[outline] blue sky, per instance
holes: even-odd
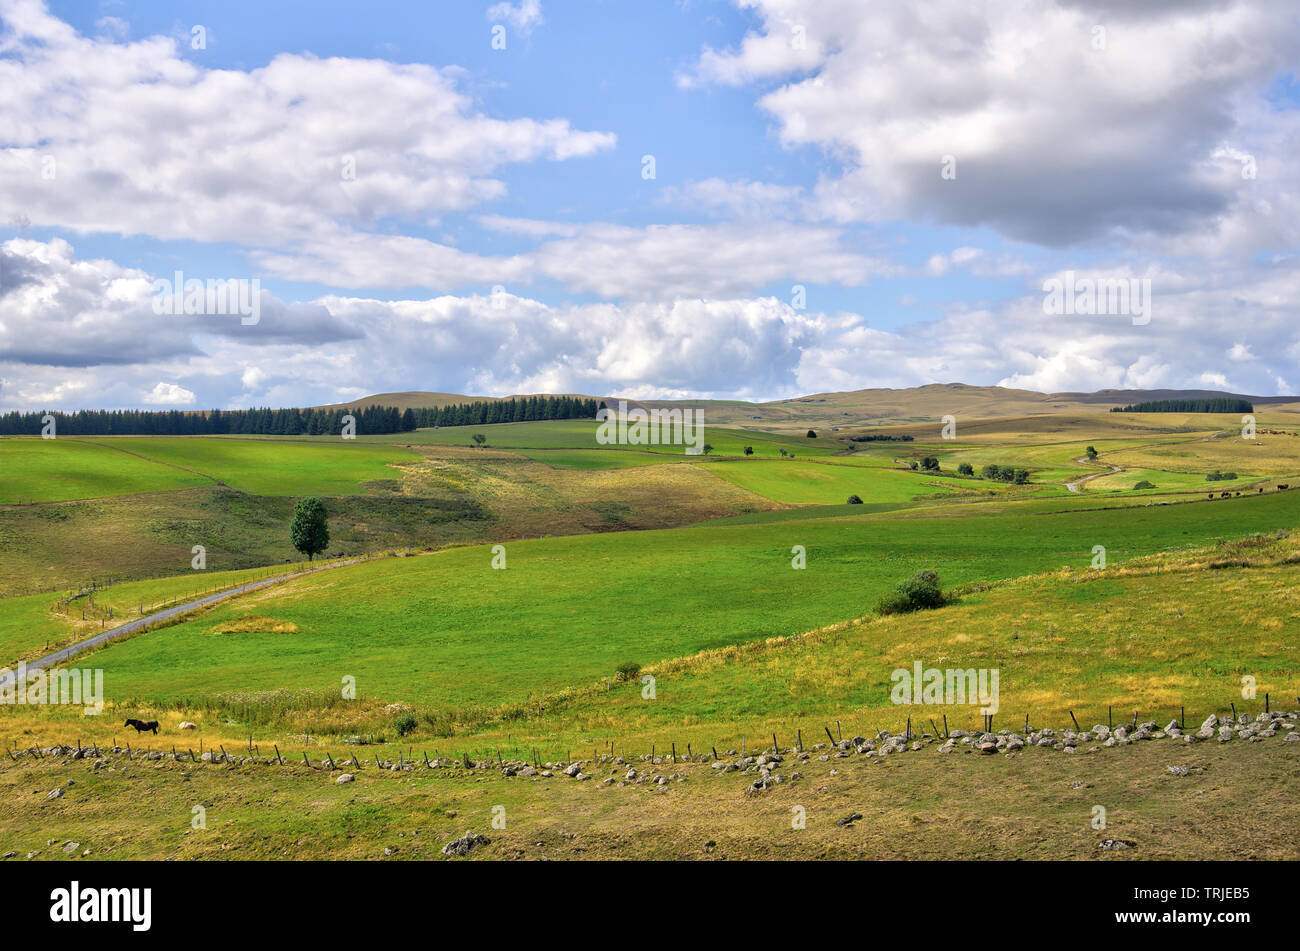
[[[0,407],[305,405],[401,388],[497,394],[550,390],[639,396],[777,398],[818,391],[958,381],[1056,391],[1127,387],[1221,388],[1272,396],[1300,386],[1295,293],[1299,25],[1287,3],[1192,0],[1178,9],[1135,12],[1110,0],[1043,0],[863,5],[846,0],[448,3],[196,3],[0,0],[0,80],[16,91],[0,109]],[[153,281],[179,269],[194,279],[259,281],[266,318],[255,325],[156,314]],[[1114,312],[1065,318],[1046,312],[1043,281],[1069,271],[1082,281],[1150,282],[1151,320]],[[336,173],[351,158],[354,180]]]

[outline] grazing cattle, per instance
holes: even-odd
[[[1220,495],[1221,498],[1229,498],[1232,494],[1228,491],[1222,491]]]
[[[137,730],[137,733],[149,731],[157,735],[159,726],[158,721],[143,721],[133,718],[128,718],[123,725],[133,727]]]
[[[1277,486],[1278,490],[1286,490],[1289,488],[1289,484],[1280,484]]]
[[[1215,497],[1213,492],[1208,493],[1208,498],[1212,500]]]
[[[1258,490],[1259,493],[1263,493],[1264,492],[1264,488],[1263,487],[1259,487]]]

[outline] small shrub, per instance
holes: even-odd
[[[973,466],[969,463],[964,462],[959,464],[958,469],[958,473],[965,476],[973,476]]]
[[[621,682],[634,680],[640,672],[641,668],[639,664],[634,662],[626,662],[619,665],[616,669],[616,679]]]
[[[817,434],[814,429],[809,429],[806,434],[806,438],[817,438]]]
[[[1142,480],[1134,485],[1134,490],[1154,489],[1156,486],[1148,480]]]
[[[857,494],[853,494],[849,496],[846,504],[863,504],[862,500]]]
[[[905,613],[942,607],[948,602],[940,586],[939,577],[936,571],[928,569],[914,573],[908,580],[901,583],[889,594],[882,596],[877,606],[878,612],[883,615]]]
[[[394,728],[399,736],[405,736],[411,733],[417,728],[418,722],[414,714],[408,711],[397,716],[394,722]]]

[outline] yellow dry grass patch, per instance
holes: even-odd
[[[627,529],[649,529],[678,527],[724,516],[790,507],[776,503],[725,481],[701,466],[676,463],[598,470],[559,469],[514,452],[442,446],[414,446],[428,458],[402,467],[404,494],[426,497],[471,498],[491,513],[500,529],[497,538],[525,538]]]
[[[233,634],[248,633],[297,634],[299,629],[294,623],[260,615],[246,615],[239,618],[218,624],[209,629],[206,633],[213,634]]]
[[[1300,472],[1300,436],[1261,434],[1254,440],[1241,439],[1237,428],[1225,435],[1204,437],[1177,443],[1116,450],[1106,453],[1104,460],[1131,469],[1145,468],[1180,472],[1201,473],[1216,469],[1236,472],[1241,476],[1287,477]],[[1207,491],[1232,489],[1232,483],[1207,483]],[[1294,431],[1294,421],[1289,427]]]

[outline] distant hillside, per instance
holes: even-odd
[[[946,415],[985,420],[1048,416],[1083,416],[1129,404],[1153,400],[1237,398],[1275,409],[1300,407],[1300,397],[1257,397],[1206,390],[1104,390],[1093,393],[1044,393],[1022,389],[949,383],[901,389],[880,388],[812,394],[778,401],[625,399],[630,407],[700,408],[709,424],[777,431],[796,431],[812,425],[851,427],[901,426],[938,420]],[[320,409],[381,405],[409,408],[437,407],[480,400],[509,399],[516,395],[491,397],[429,392],[382,393]],[[522,394],[566,396],[617,401],[621,396],[573,394]]]
[[[1203,400],[1227,398],[1247,401],[1256,404],[1278,404],[1298,401],[1298,396],[1282,396],[1264,397],[1209,390],[1124,390],[1108,389],[1090,393],[1063,393],[1053,394],[1050,399],[1068,400],[1081,403],[1126,405],[1131,403],[1177,400]]]
[[[569,393],[555,394],[515,394],[504,396],[491,396],[419,391],[400,392],[376,394],[345,402],[313,407],[313,409],[325,411],[350,408],[366,408],[374,405],[403,409],[438,408],[449,405],[469,403],[477,401],[492,401],[507,400],[522,396],[566,396],[587,399],[599,398],[584,394]]]

